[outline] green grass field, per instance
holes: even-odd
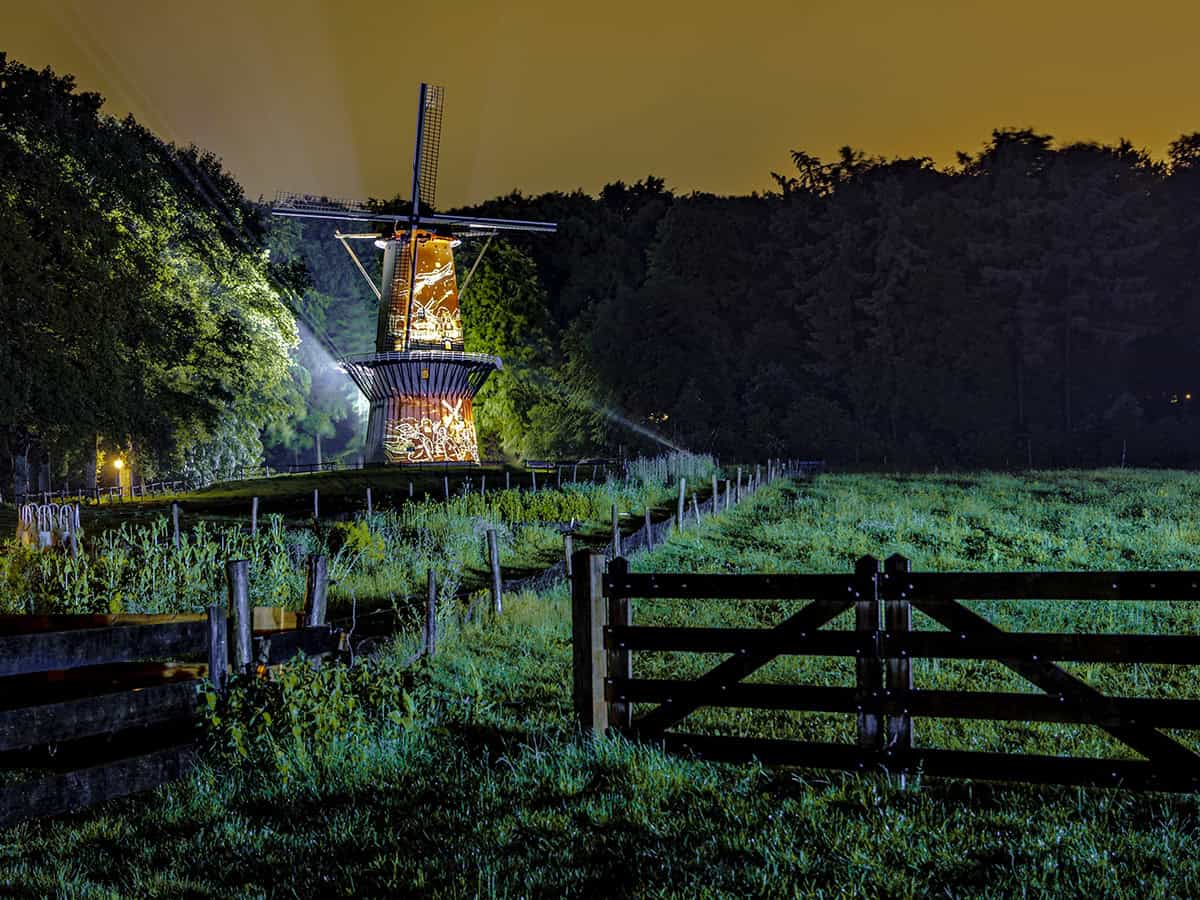
[[[183,783],[54,822],[33,822],[0,832],[0,892],[24,896],[148,896],[633,895],[1004,896],[1048,893],[1096,896],[1186,896],[1200,892],[1199,806],[1193,796],[914,779],[905,786],[883,776],[717,764],[672,757],[616,738],[590,744],[571,723],[569,606],[564,588],[546,595],[507,597],[504,618],[458,627],[450,616],[437,658],[403,668],[415,640],[407,637],[353,668],[292,666],[278,682],[243,685],[208,726],[209,763]],[[633,561],[634,570],[846,572],[861,555],[906,554],[916,570],[1200,569],[1200,477],[1185,473],[1105,471],[968,476],[827,475],[805,484],[776,483],[740,507]],[[973,604],[997,624],[1012,629],[1195,633],[1200,620],[1195,604],[1030,603]],[[1109,755],[1122,751],[1087,728],[917,720],[917,741],[926,746]],[[848,740],[850,717],[708,711],[690,717],[687,730]],[[769,624],[792,605],[635,600],[636,623]],[[1200,679],[1183,667],[1078,665],[1073,670],[1105,691],[1200,698]],[[996,664],[916,664],[918,687],[1025,690]],[[806,659],[774,663],[756,679],[847,684],[850,669],[838,660]],[[634,674],[677,676],[697,671],[704,661],[663,654],[638,656]]]

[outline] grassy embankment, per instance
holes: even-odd
[[[31,823],[0,834],[0,885],[40,893],[257,896],[419,892],[486,895],[667,893],[984,894],[1189,895],[1200,889],[1197,801],[1191,797],[921,780],[904,788],[884,777],[778,771],[673,758],[615,739],[588,746],[570,728],[568,607],[564,590],[545,596],[508,597],[504,618],[451,631],[437,658],[402,671],[405,644],[353,669],[290,670],[287,681],[238,691],[213,732],[222,760],[177,786],[58,822]],[[806,486],[773,485],[747,504],[635,561],[634,569],[733,571],[844,571],[862,554],[905,553],[917,569],[1108,568],[1200,568],[1200,477],[1175,473],[1104,472],[1091,474],[958,477],[825,476]],[[1195,633],[1195,604],[977,604],[1002,626]],[[920,720],[917,740],[926,745],[1108,753],[1115,749],[1089,732],[1053,726],[976,725]],[[689,720],[689,729],[818,737],[848,736],[849,725],[831,717],[768,713],[704,713]],[[1076,666],[1075,670],[1105,689],[1161,696],[1200,696],[1200,682],[1189,674],[1144,666]],[[638,622],[747,623],[777,619],[788,606],[662,602],[635,606]],[[993,663],[917,665],[917,685],[986,689],[1016,685]],[[756,676],[843,683],[849,673],[833,660],[803,660]],[[665,657],[639,660],[636,672],[677,675],[695,668]]]
[[[432,479],[431,473],[370,470],[288,477],[240,484],[184,497],[181,547],[172,547],[165,503],[138,502],[92,510],[84,518],[83,555],[77,560],[8,543],[0,549],[0,612],[194,612],[224,600],[223,562],[230,559],[249,559],[252,603],[297,609],[303,602],[304,573],[298,562],[311,552],[330,556],[332,614],[349,613],[349,608],[410,610],[409,598],[423,593],[426,571],[434,569],[442,596],[476,591],[487,583],[486,530],[496,530],[505,579],[538,573],[561,558],[562,538],[557,524],[577,520],[580,524],[579,545],[603,544],[611,534],[610,515],[613,504],[623,511],[623,531],[639,528],[647,505],[657,521],[674,514],[675,479],[684,474],[695,484],[705,484],[713,463],[706,457],[677,455],[632,463],[629,479],[564,484],[560,489],[545,487],[535,491],[502,488],[504,477],[493,475],[487,494],[479,492],[481,471],[473,471],[467,484],[457,481],[449,502],[442,500],[441,474],[436,474],[437,492],[408,497],[407,478]],[[294,504],[297,497],[307,497],[309,520],[270,511]],[[249,535],[249,497],[263,496],[257,536]],[[321,521],[311,519],[313,488],[321,490]],[[365,514],[366,484],[373,484],[374,514]]]

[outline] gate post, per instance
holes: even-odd
[[[856,587],[855,614],[856,628],[861,644],[856,661],[856,688],[858,696],[857,731],[857,745],[862,750],[883,750],[883,716],[877,711],[883,688],[883,671],[878,644],[880,622],[879,581],[879,561],[871,556],[863,556],[855,564]]]
[[[884,602],[885,636],[890,637],[905,638],[912,628],[911,603],[907,577],[910,570],[910,561],[898,553],[885,560],[882,590]],[[905,766],[913,744],[913,725],[906,706],[902,705],[900,713],[888,716],[887,725],[887,750]],[[886,683],[889,696],[893,698],[899,696],[904,704],[913,688],[911,663],[906,650],[903,656],[894,656],[890,650],[886,662]]]
[[[596,736],[603,736],[608,726],[608,710],[605,695],[608,661],[603,641],[603,632],[607,611],[602,589],[605,560],[603,554],[582,549],[574,555],[572,562],[572,626],[574,707],[578,724],[584,732]]]
[[[627,682],[632,676],[632,664],[630,651],[618,648],[614,642],[610,642],[606,657],[607,673],[604,686],[610,690],[614,679],[621,679]],[[620,596],[617,591],[612,591],[607,599],[607,625],[628,626],[632,624],[631,606],[628,597]],[[608,702],[608,725],[619,732],[628,733],[632,720],[632,708],[630,703],[613,699]],[[612,560],[609,565],[609,573],[613,580],[625,576],[628,571],[628,561],[623,557]]]

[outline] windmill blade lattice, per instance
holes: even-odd
[[[418,191],[420,202],[431,210],[435,205],[444,100],[444,87],[436,85],[425,85],[422,98],[422,113],[420,143],[418,149],[419,168]]]

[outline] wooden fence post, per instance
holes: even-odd
[[[491,579],[491,591],[494,611],[497,616],[502,615],[502,584],[499,552],[496,532],[493,528],[486,531],[488,548]]]
[[[444,500],[449,503],[450,498],[449,483],[448,476],[443,476]]]
[[[736,485],[735,502],[740,503],[743,498],[742,475],[742,469],[739,465],[736,470]]]
[[[685,504],[686,478],[680,478],[677,505],[676,525],[678,530],[682,531],[684,527]]]
[[[324,555],[310,554],[306,562],[305,615],[305,624],[310,627],[324,624],[327,610],[328,560]]]
[[[180,546],[180,510],[178,502],[172,502],[171,506],[172,528],[172,542],[174,550],[178,550]]]
[[[481,496],[485,495],[486,491],[486,475],[484,472],[481,476],[480,494]]]
[[[252,658],[252,615],[249,597],[248,560],[237,560],[226,562],[227,587],[229,604],[234,616],[235,637],[234,672],[244,672],[250,669]]]
[[[436,613],[437,601],[437,587],[435,574],[432,568],[427,572],[427,603],[424,636],[424,649],[427,656],[433,657],[436,651],[437,629]]]
[[[208,635],[208,654],[209,678],[217,695],[223,695],[226,689],[228,674],[228,637],[226,609],[219,605],[212,605],[207,609]]]
[[[373,507],[371,486],[366,488],[366,501],[368,518],[373,514]]]
[[[646,539],[646,548],[648,551],[653,549],[654,543],[654,539],[651,518],[650,506],[646,505],[644,515]]]
[[[871,646],[870,652],[861,649],[856,660],[856,688],[858,695],[857,744],[863,750],[879,750],[883,748],[883,717],[878,712],[864,711],[863,707],[877,704],[882,695],[883,675],[877,640],[880,624],[880,610],[878,580],[879,562],[873,556],[863,556],[855,564],[856,586],[855,617],[858,636]]]
[[[408,496],[410,500],[414,498],[414,483],[411,479],[408,484]]]
[[[314,520],[319,520],[319,490],[314,487],[313,494],[313,516]]]
[[[629,680],[632,676],[632,663],[630,651],[613,645],[606,652],[606,686],[614,678]],[[616,590],[607,599],[607,626],[618,625],[628,626],[632,624],[631,605],[627,597],[619,596]],[[607,724],[619,732],[628,733],[632,719],[632,704],[615,699],[607,704],[608,710]],[[628,571],[628,561],[623,558],[616,558],[609,565],[609,575],[614,579],[623,577]]]
[[[612,504],[612,536],[613,558],[621,556],[621,537],[618,508],[616,504]]]
[[[723,508],[727,510],[731,508],[732,504],[732,484],[730,480],[726,478],[725,483],[725,495]]]
[[[885,560],[882,592],[884,609],[885,635],[904,637],[912,628],[912,616],[908,578],[910,561],[898,553]],[[901,766],[907,766],[907,757],[912,749],[914,732],[911,717],[902,705],[902,713],[887,716],[887,750],[899,758]],[[887,656],[886,661],[886,687],[891,697],[905,697],[914,689],[910,658]]]
[[[532,484],[531,491],[536,492],[537,490],[537,474],[536,470],[531,470]]]
[[[569,531],[563,533],[565,562],[565,574],[568,579],[573,578],[573,533]]]
[[[253,538],[257,534],[259,498],[256,496],[252,497],[251,512],[251,535]]]
[[[511,475],[510,471],[506,469],[505,472],[505,489],[507,490],[511,489]]]
[[[563,467],[560,465],[556,465],[556,486],[561,488],[562,480],[562,471]]]
[[[572,601],[573,691],[574,706],[578,724],[584,732],[596,736],[602,736],[608,727],[608,713],[605,692],[608,658],[603,644],[605,619],[607,610],[602,590],[604,567],[604,556],[594,551],[580,550],[573,559]]]
[[[720,497],[719,492],[718,477],[716,473],[713,473],[711,477],[711,485],[713,509],[713,513],[714,515],[720,511]]]
[[[696,494],[693,494],[691,498],[695,523],[699,525],[701,521],[701,515]]]

